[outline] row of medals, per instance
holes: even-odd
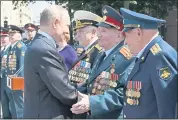
[[[103,71],[95,80],[95,82],[93,86],[92,93],[94,95],[101,94],[105,93],[103,92],[111,88],[115,88],[117,85],[117,83],[119,76],[113,72],[115,72],[114,66],[116,65],[112,64],[111,67],[111,68],[110,72]]]
[[[91,63],[84,61],[80,61],[72,68],[73,69],[69,71],[69,75],[68,76],[71,82],[77,83],[81,83],[86,81],[89,77],[90,72],[91,74],[91,70],[90,66],[91,68]]]
[[[140,90],[142,89],[142,85],[140,81],[128,81],[126,93],[127,99],[127,103],[130,105],[139,105],[139,99],[141,95]]]
[[[9,61],[8,66],[10,70],[16,70],[16,57],[15,53],[11,55],[9,55]]]

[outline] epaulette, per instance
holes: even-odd
[[[98,45],[100,44],[96,44],[95,47],[98,51],[101,51],[102,49],[103,48]]]
[[[20,44],[19,42],[17,45],[18,48],[21,48],[22,46],[21,42]]]
[[[131,57],[132,59],[132,55],[130,51],[127,47],[123,46],[120,50],[120,53],[129,60]]]
[[[162,50],[157,42],[156,44],[151,47],[151,49],[150,49],[153,54],[154,55],[158,54],[161,50],[162,52]]]

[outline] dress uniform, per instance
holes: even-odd
[[[153,37],[150,43],[147,44],[143,50],[138,53],[134,68],[133,69],[127,80],[127,83],[124,88],[124,102],[126,103],[123,108],[124,117],[127,118],[175,118],[176,104],[178,97],[178,93],[177,70],[177,53],[168,43],[164,41],[158,33]],[[124,31],[128,31],[134,28],[149,29],[154,29],[154,30],[158,29],[159,24],[167,22],[165,20],[161,20],[153,17],[131,11],[121,7],[120,11],[124,18]]]
[[[88,85],[87,89],[87,93],[93,96],[90,96],[90,107],[91,113],[89,117],[90,118],[110,119],[114,119],[122,117],[123,89],[124,84],[125,82],[120,81],[121,77],[120,78],[121,75],[128,67],[132,63],[133,59],[131,54],[129,50],[124,46],[124,40],[117,45],[110,49],[109,55],[105,56],[105,55],[109,51],[102,52],[98,55],[93,67],[92,72],[90,76],[89,82],[86,84]],[[102,9],[102,13],[104,20],[104,21],[99,23],[98,26],[106,27],[107,28],[112,28],[110,27],[120,30],[118,31],[122,31],[123,27],[123,17],[116,10],[109,6],[104,6]],[[120,105],[120,109],[111,111],[105,113],[105,111],[108,111],[109,105],[106,105],[107,101],[102,100],[102,98],[108,97],[108,99],[111,99],[116,100],[112,97],[108,96],[104,92],[109,90],[114,91],[119,85],[120,93],[121,94],[116,97],[121,98],[119,103],[115,103],[119,105]],[[121,79],[125,79],[127,78],[123,78]]]
[[[96,41],[89,43],[88,47],[86,48],[85,49],[82,54],[79,58],[73,65],[69,72],[69,80],[70,78],[71,82],[78,83],[82,83],[86,82],[86,81],[89,77],[89,75],[93,66],[93,62],[94,62],[96,57],[98,54],[102,49],[98,44],[98,43],[97,39]],[[75,30],[80,29],[87,26],[96,26],[97,22],[98,24],[98,19],[101,19],[101,17],[97,15],[87,11],[79,10],[81,11],[77,11],[74,13],[74,17],[73,28]],[[84,34],[83,32],[82,34]]]
[[[28,33],[27,33],[28,39],[24,39],[23,41],[27,47],[30,43],[31,43],[34,36],[33,36],[32,32],[39,30],[37,29],[39,28],[35,25],[31,23],[27,23],[29,24],[25,24],[24,28],[26,28],[24,29],[28,31],[27,32],[31,32],[30,35],[31,33],[31,38],[29,38]]]
[[[22,77],[24,76],[24,72],[23,68],[24,64],[24,57],[26,49],[26,45],[20,40],[19,40],[12,44],[11,45],[10,50],[8,55],[7,56],[7,76],[10,75],[16,75]],[[21,90],[11,90],[7,85],[6,90],[8,94],[9,101],[12,118],[22,118],[23,116],[23,91]],[[9,25],[9,33],[13,33],[20,32],[20,33],[25,32],[20,28],[18,27],[13,25]],[[10,83],[6,83],[8,84]]]
[[[91,72],[92,67],[96,57],[98,54],[102,49],[98,44],[98,40],[93,41],[95,42],[90,42],[86,48],[85,48],[81,51],[79,59],[74,63],[70,71],[69,72],[69,79],[75,84],[76,88],[78,83],[82,84],[84,84],[77,88],[77,89],[83,93],[86,93],[86,83],[88,79]],[[93,26],[97,27],[98,22],[102,19],[101,17],[93,13],[87,11],[81,10],[74,12],[74,20],[72,26],[73,24],[73,29],[74,31],[79,30],[82,28],[89,26]],[[79,119],[84,119],[86,118],[86,114],[82,114],[84,115],[74,115],[74,117],[72,118]],[[82,33],[80,34],[84,34],[86,33]]]
[[[1,118],[6,118],[10,119],[11,117],[9,109],[9,105],[8,100],[9,102],[6,91],[5,89],[7,85],[6,86],[7,82],[7,56],[9,52],[10,46],[11,45],[7,45],[1,52],[1,97],[2,111],[3,117]],[[8,29],[4,28],[1,28],[1,37],[4,36],[8,36]]]

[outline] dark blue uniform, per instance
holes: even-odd
[[[11,48],[7,57],[7,75],[12,75],[17,74],[19,76],[23,77],[24,75],[24,70],[21,68],[23,68],[24,64],[24,57],[26,49],[26,45],[21,41],[19,41],[12,47],[11,45]],[[6,91],[8,92],[8,97],[10,101],[8,102],[10,102],[10,106],[11,110],[12,118],[22,118],[23,116],[23,91],[19,90],[11,90],[11,89],[7,87]],[[16,72],[20,69],[22,69],[19,73]]]
[[[109,54],[105,58],[105,52],[100,52],[96,59],[96,60],[93,66],[92,72],[90,76],[90,78],[87,83],[86,92],[84,90],[86,89],[82,88],[79,88],[81,89],[79,90],[92,96],[89,97],[90,101],[90,114],[87,118],[102,119],[114,119],[123,118],[122,112],[123,100],[124,102],[123,95],[123,90],[127,76],[122,76],[122,73],[126,70],[128,70],[132,69],[133,67],[132,63],[133,59],[132,57],[131,59],[131,54],[128,49],[124,46],[124,41],[122,41],[115,46],[114,46],[109,50],[111,50]],[[123,18],[117,11],[109,6],[104,6],[102,9],[102,13],[105,17],[105,21],[100,22],[98,25],[99,26],[107,28],[113,28],[117,30],[122,31],[123,26],[122,22]],[[118,107],[118,109],[114,109],[109,106],[108,101],[115,101],[115,105],[116,103]],[[118,96],[113,96],[107,95],[108,91],[113,91],[118,90],[119,92],[120,93],[116,95]],[[101,75],[105,79],[100,79]],[[128,68],[129,64],[130,65],[129,69]]]
[[[23,68],[24,64],[24,57],[26,49],[26,45],[20,40],[19,40],[12,44],[11,45],[9,52],[7,56],[7,78],[10,75],[16,75],[20,77],[22,77],[24,76],[24,72]],[[9,83],[7,83],[6,90],[9,102],[8,100],[8,102],[10,107],[11,117],[14,118],[23,118],[23,91],[21,90],[12,90],[8,87],[9,85]],[[20,28],[18,27],[13,25],[9,25],[9,32],[12,34],[16,34],[16,32],[21,32],[19,33],[25,32]]]

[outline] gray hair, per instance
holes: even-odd
[[[64,19],[61,17],[65,16],[63,15],[69,12],[64,8],[62,6],[56,5],[49,5],[48,7],[43,10],[43,11],[40,15],[40,25],[48,25],[52,20],[56,18],[60,18],[60,20]]]

